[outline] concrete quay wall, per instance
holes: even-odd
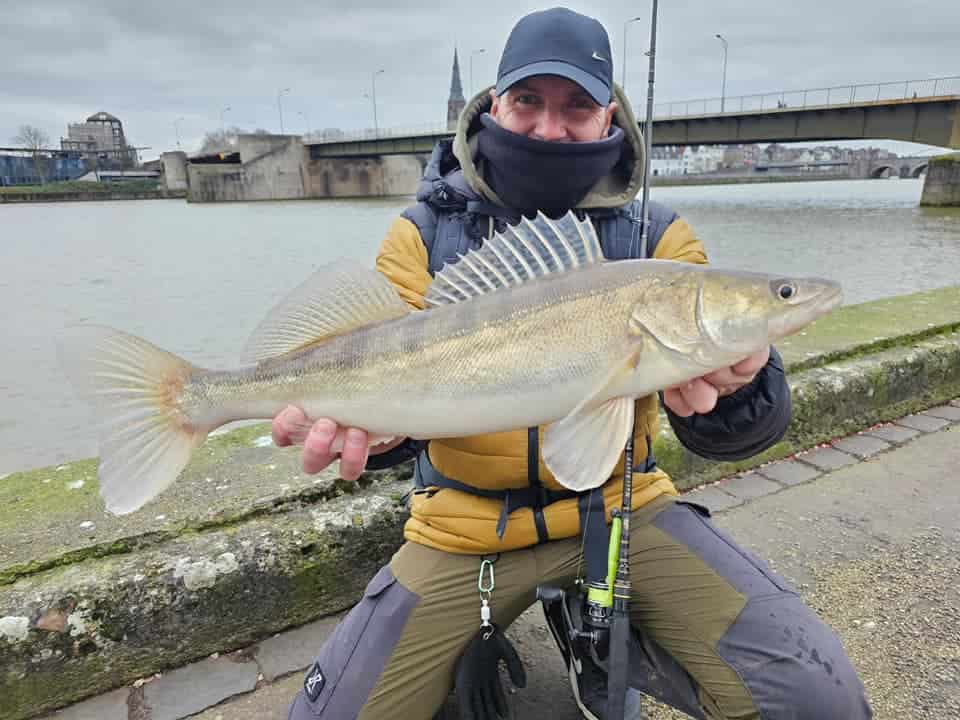
[[[170,190],[186,190],[190,202],[211,202],[400,196],[414,195],[429,157],[425,153],[360,155],[345,157],[329,157],[313,153],[316,146],[304,145],[300,136],[273,136],[241,135],[229,152],[236,159],[229,161],[211,162],[210,157],[187,162],[185,171],[179,168],[183,153],[165,153],[161,160]],[[831,172],[760,173],[750,172],[653,177],[653,186],[695,185],[815,181],[871,177],[884,162],[871,160]],[[902,158],[890,163],[890,168],[909,178],[926,165],[926,158]],[[927,180],[932,193],[941,192],[941,184]]]
[[[367,475],[358,483],[345,483],[329,471],[317,477],[302,474],[297,450],[272,448],[267,426],[252,426],[210,438],[174,485],[140,512],[118,518],[104,514],[97,493],[94,459],[14,474],[0,482],[0,720],[20,720],[215,653],[246,647],[281,630],[342,611],[356,600],[369,577],[400,545],[406,510],[401,499],[410,485],[410,466]],[[960,396],[960,286],[843,308],[780,345],[793,391],[794,421],[786,438],[765,454],[737,464],[708,463],[685,453],[665,426],[654,446],[659,462],[682,488],[689,488],[832,439]]]
[[[307,197],[304,147],[298,136],[268,136],[244,135],[238,138],[239,162],[190,162],[187,166],[188,186],[187,197],[190,202],[214,202],[295,199],[301,199]]]
[[[186,167],[187,198],[192,202],[216,202],[389,196],[414,194],[427,160],[427,155],[399,155],[340,158],[310,157],[309,149],[298,136],[270,136],[240,135],[230,153],[239,157],[238,161],[192,161]]]
[[[380,156],[341,158],[318,158],[307,163],[306,168],[309,180],[309,196],[315,198],[360,197],[371,197],[413,195],[422,176],[427,159],[426,155],[386,155]]]
[[[920,202],[921,206],[937,206],[960,207],[960,153],[935,158],[930,161]]]

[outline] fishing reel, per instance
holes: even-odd
[[[568,668],[573,664],[576,671],[580,673],[582,657],[590,657],[597,665],[604,666],[609,652],[612,609],[590,597],[591,591],[606,590],[602,588],[586,586],[582,590],[568,591],[554,586],[540,585],[537,589],[537,599],[541,601],[547,623],[560,649]]]

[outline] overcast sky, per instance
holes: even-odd
[[[167,0],[143,3],[134,0],[0,0],[0,145],[9,144],[21,124],[40,126],[57,145],[67,126],[103,109],[121,118],[129,142],[152,148],[142,153],[145,160],[176,146],[175,120],[183,147],[193,151],[206,131],[220,127],[222,109],[226,125],[279,131],[278,91],[289,88],[282,101],[285,131],[338,127],[348,130],[372,126],[371,73],[382,68],[376,87],[378,117],[381,128],[444,122],[454,46],[459,47],[464,87],[469,91],[471,51],[486,49],[473,56],[474,87],[494,82],[499,55],[511,26],[526,12],[551,6],[526,0],[428,1],[406,8],[395,2],[308,0]],[[716,32],[728,39],[727,96],[880,81],[898,81],[960,75],[960,3],[956,0],[809,0],[803,3],[784,0],[665,0],[660,3],[656,100],[661,101],[720,96],[722,51]],[[600,19],[610,32],[618,81],[625,21],[640,14],[644,19],[628,26],[627,89],[635,104],[641,105],[645,87],[650,4],[588,0],[567,6]],[[902,152],[925,147],[875,142]]]

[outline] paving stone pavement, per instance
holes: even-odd
[[[907,416],[895,422],[900,425],[925,432],[933,432],[942,429],[951,423],[948,420],[919,413],[914,415]]]
[[[730,495],[715,486],[711,486],[693,490],[686,494],[685,498],[689,500],[709,507],[712,511],[717,512],[743,504],[745,501],[741,498]]]
[[[748,500],[775,492],[783,487],[769,480],[756,472],[749,472],[744,474],[732,477],[721,481],[719,487],[725,492],[743,500]]]
[[[863,435],[869,435],[897,444],[903,443],[919,435],[921,431],[896,425],[888,425],[864,431]]]
[[[818,448],[802,454],[797,455],[797,459],[825,471],[834,470],[858,462],[858,458],[853,455],[846,453],[834,448],[829,447],[825,448]]]
[[[872,456],[878,453],[891,448],[891,443],[876,437],[865,435],[854,435],[836,441],[832,444],[836,449],[855,456],[862,459]]]
[[[123,688],[70,706],[45,717],[54,720],[181,720],[190,716],[202,720],[284,720],[289,703],[300,684],[302,671],[310,665],[319,647],[340,618],[332,616],[274,636],[246,650],[205,659],[136,684],[135,688]],[[687,493],[684,497],[707,506],[715,513],[738,512],[765,497],[824,478],[861,461],[880,462],[884,452],[894,452],[904,443],[960,424],[960,399],[946,404],[834,442],[832,447],[818,448],[789,459],[774,462]],[[538,618],[519,632],[547,637]],[[566,695],[565,683],[560,686],[542,692]],[[522,707],[513,714],[523,717]]]
[[[797,485],[811,480],[822,474],[821,470],[792,459],[778,461],[761,467],[755,471],[766,477],[787,486]]]

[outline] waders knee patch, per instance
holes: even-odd
[[[389,566],[385,566],[370,581],[361,599],[334,630],[322,647],[315,661],[305,675],[303,685],[290,710],[289,720],[311,720],[327,713],[329,717],[356,717],[367,701],[400,638],[410,614],[420,598],[397,581]]]

